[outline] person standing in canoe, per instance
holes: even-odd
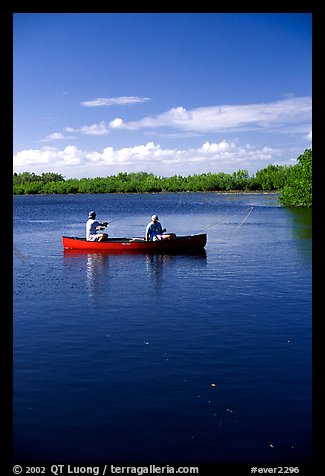
[[[97,231],[103,230],[108,224],[108,222],[99,223],[96,219],[96,212],[94,211],[90,211],[88,215],[88,219],[86,223],[86,240],[89,241],[102,241],[106,239],[107,239],[108,235],[107,233],[97,233]]]
[[[164,238],[163,234],[166,230],[165,228],[163,229],[161,224],[158,220],[158,216],[154,214],[151,218],[151,222],[147,225],[145,235],[145,240],[148,241],[154,241],[161,240]]]

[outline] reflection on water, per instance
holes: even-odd
[[[145,256],[146,274],[154,284],[155,289],[158,290],[159,286],[162,282],[163,274],[163,270],[168,268],[172,269],[172,266],[176,266],[176,268],[179,263],[182,267],[185,262],[192,261],[192,263],[194,259],[200,259],[202,263],[206,263],[206,257],[207,255],[205,249],[195,253],[179,254],[181,255],[171,254],[148,254]]]
[[[85,250],[64,250],[64,255],[65,275],[67,279],[73,280],[75,276],[83,276],[83,279],[79,286],[84,286],[91,304],[94,304],[96,299],[102,292],[108,282],[109,274],[109,254],[94,252],[89,252]]]
[[[308,261],[310,257],[311,251],[311,247],[310,243],[312,238],[312,210],[300,208],[296,209],[292,208],[287,210],[287,214],[290,219],[293,225],[290,227],[298,253],[303,259]]]
[[[102,284],[105,279],[106,275],[105,268],[106,263],[108,263],[107,255],[98,253],[94,254],[95,253],[87,253],[86,272],[86,282],[88,295],[90,299],[94,298],[99,285]]]
[[[146,255],[145,258],[146,274],[152,279],[156,286],[158,286],[159,282],[162,277],[162,273],[163,269],[164,261],[170,259],[170,256],[161,254],[153,254],[151,255]]]
[[[157,291],[163,280],[163,272],[166,268],[171,270],[187,263],[191,264],[195,260],[199,260],[202,264],[206,264],[207,253],[204,249],[194,253],[177,254],[156,253],[142,254],[144,253],[114,254],[95,252],[90,252],[87,250],[68,250],[64,249],[64,257],[65,261],[74,257],[75,263],[71,269],[84,268],[86,291],[89,298],[93,303],[97,296],[101,295],[104,287],[112,286],[114,280],[117,276],[118,272],[122,272],[129,267],[130,271],[127,281],[135,279],[132,271],[134,264],[139,274],[137,279],[141,279],[141,269],[143,269],[145,275],[154,286]],[[109,273],[110,265],[113,259],[112,274]]]
[[[292,230],[296,238],[301,239],[312,239],[312,209],[304,209],[300,208],[296,209],[292,208],[293,209],[288,209],[288,215],[292,221]]]

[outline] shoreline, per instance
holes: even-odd
[[[95,192],[91,193],[87,192],[83,193],[41,193],[17,194],[13,194],[13,197],[22,196],[43,196],[76,195],[128,195],[126,194],[132,195],[151,194],[153,195],[168,194],[201,193],[231,194],[243,194],[252,195],[256,194],[271,195],[276,195],[280,193],[280,191],[251,191],[233,190],[219,191],[215,190],[207,191],[187,191],[171,191],[149,192],[105,192],[101,193]]]

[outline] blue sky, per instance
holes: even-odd
[[[179,174],[183,176],[206,172],[232,172],[243,168],[252,174],[270,164],[291,165],[306,148],[311,148],[312,134],[311,104],[312,84],[312,15],[306,13],[46,13],[15,13],[14,18],[14,147],[13,172],[28,171],[38,173],[53,171],[70,178],[105,176],[125,172],[145,171],[164,176]]]

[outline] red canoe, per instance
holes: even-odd
[[[62,242],[64,249],[71,250],[85,250],[94,251],[117,252],[133,251],[140,252],[152,252],[157,253],[164,252],[177,253],[201,250],[205,247],[207,240],[207,234],[195,234],[197,235],[181,236],[176,236],[170,239],[165,239],[157,241],[146,241],[142,238],[109,238],[105,241],[99,242],[85,241],[87,240],[84,238],[62,236]]]

